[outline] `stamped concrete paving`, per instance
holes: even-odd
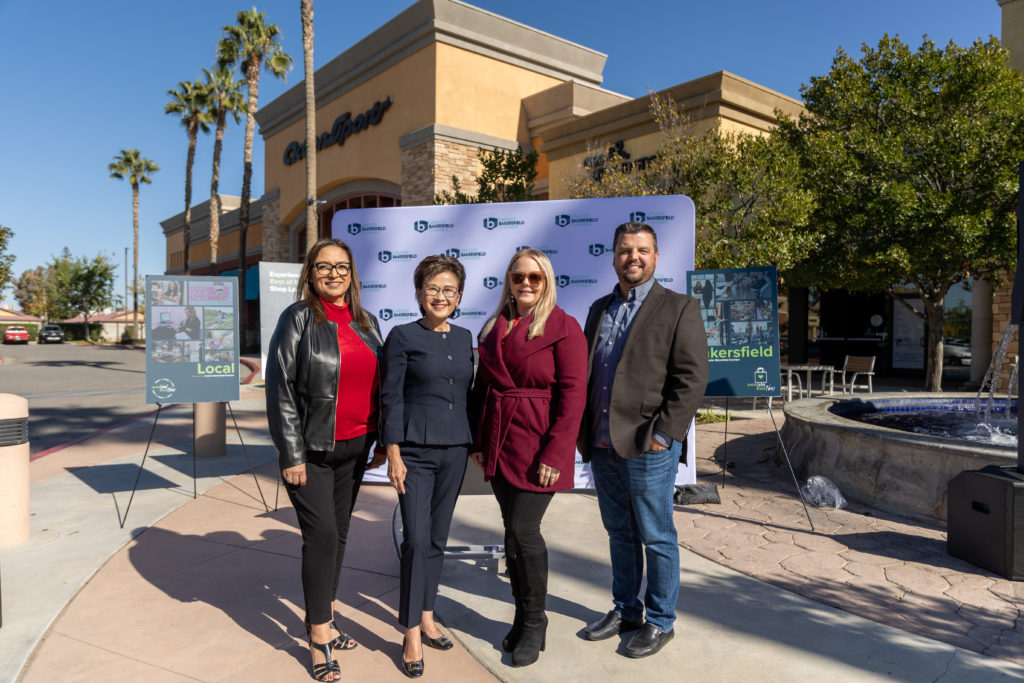
[[[709,459],[713,454],[721,458],[724,435],[723,424],[698,427],[699,481],[719,483],[722,504],[686,506],[676,520],[682,545],[713,561],[788,590],[863,617],[970,650],[1024,664],[1024,583],[1007,580],[947,554],[945,529],[887,515],[854,503],[844,510],[810,510],[816,531],[811,532],[787,469],[776,463],[773,450],[776,440],[769,419],[731,421],[727,458],[736,465],[728,469],[723,489],[719,464]]]

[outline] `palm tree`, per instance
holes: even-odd
[[[210,94],[208,101],[208,113],[216,122],[210,202],[210,227],[209,236],[211,265],[217,263],[219,243],[219,220],[221,212],[221,204],[218,191],[220,160],[224,132],[229,113],[237,124],[240,120],[239,112],[246,108],[241,89],[245,81],[235,80],[232,68],[228,66],[217,66],[212,71],[204,69],[203,71]]]
[[[305,127],[306,153],[305,157],[306,177],[306,251],[311,250],[319,236],[317,216],[317,188],[315,100],[313,44],[313,0],[301,0],[302,36],[304,59],[305,95]]]
[[[258,100],[258,89],[261,66],[273,75],[283,79],[293,60],[282,49],[278,39],[280,32],[278,25],[265,23],[265,13],[257,11],[254,6],[251,10],[238,12],[235,25],[224,25],[224,35],[218,43],[218,62],[222,65],[238,64],[246,81],[247,97],[243,174],[239,220],[240,241],[239,250],[239,318],[243,347],[245,336],[245,310],[246,242],[249,216],[252,168],[252,149]]]
[[[211,118],[207,111],[209,88],[204,84],[196,80],[195,82],[178,82],[178,89],[166,91],[173,98],[165,105],[165,114],[174,114],[180,116],[182,124],[186,131],[188,140],[185,187],[185,206],[183,236],[184,242],[183,269],[185,274],[189,274],[190,260],[192,176],[198,134],[200,130],[205,133],[209,132],[208,124]]]
[[[138,251],[139,229],[138,215],[139,195],[139,187],[141,183],[151,184],[150,175],[160,170],[156,163],[142,156],[138,148],[134,148],[121,151],[107,167],[112,179],[129,179],[132,191],[133,237],[133,284],[138,284]],[[133,337],[138,338],[138,287],[133,285]]]

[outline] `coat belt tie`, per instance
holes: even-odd
[[[547,388],[522,388],[514,387],[503,390],[499,390],[492,387],[488,393],[486,411],[492,417],[490,422],[496,426],[491,432],[489,442],[489,452],[492,457],[488,457],[485,472],[488,479],[496,474],[498,456],[502,448],[513,417],[517,410],[520,399],[533,399],[538,398],[551,400],[551,390]]]

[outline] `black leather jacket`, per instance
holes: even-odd
[[[266,410],[270,434],[279,456],[279,464],[282,469],[306,462],[306,450],[331,451],[335,444],[336,401],[338,390],[340,358],[336,324],[329,321],[316,324],[312,311],[301,301],[288,307],[281,315],[269,346],[266,371]],[[377,319],[368,313],[373,326],[371,331],[364,331],[354,320],[349,324],[376,356],[380,369],[382,342]]]

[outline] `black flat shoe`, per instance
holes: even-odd
[[[422,641],[434,649],[443,650],[449,650],[453,648],[454,644],[448,636],[442,633],[438,638],[432,638],[428,636],[421,630],[421,637]]]
[[[640,629],[643,625],[642,621],[623,620],[620,614],[616,610],[610,611],[600,619],[588,625],[583,632],[583,637],[588,640],[593,641],[598,641],[607,639],[619,634]]]
[[[630,640],[625,649],[625,656],[633,658],[638,658],[650,656],[661,650],[674,636],[674,630],[662,631],[646,621],[638,633]]]
[[[424,660],[421,659],[409,662],[404,659],[404,652],[406,644],[406,638],[403,638],[402,652],[400,656],[400,660],[402,665],[403,671],[408,677],[413,678],[421,677],[424,672]]]

